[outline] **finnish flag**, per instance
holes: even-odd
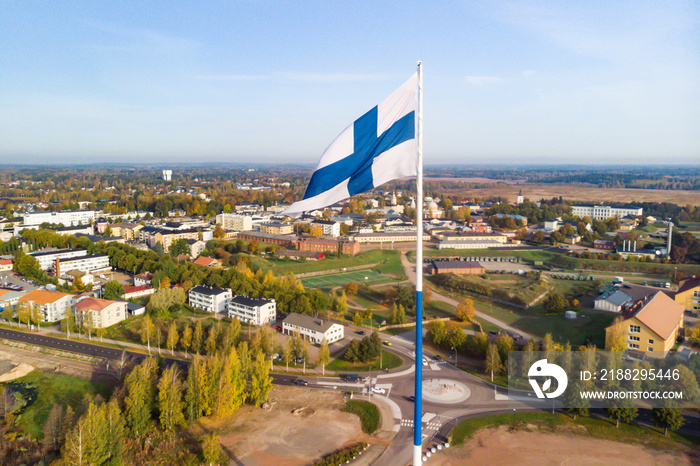
[[[281,213],[295,218],[305,212],[325,207],[357,194],[367,191],[395,179],[417,175],[416,127],[417,85],[417,72],[412,77],[382,102],[363,115],[341,133],[325,150],[311,178],[303,199],[294,203]]]

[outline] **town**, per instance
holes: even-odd
[[[48,169],[23,175],[18,168],[0,178],[3,217],[0,221],[0,375],[4,437],[1,456],[15,455],[27,464],[47,457],[74,464],[82,457],[95,464],[110,460],[144,464],[158,459],[172,463],[256,461],[288,455],[311,464],[338,464],[356,456],[360,464],[406,464],[409,460],[402,448],[412,433],[412,367],[424,367],[426,458],[463,441],[470,426],[457,420],[472,413],[471,405],[489,406],[483,412],[509,409],[499,394],[510,382],[509,352],[568,351],[575,349],[625,351],[643,367],[679,360],[690,375],[694,393],[700,376],[700,206],[632,200],[530,198],[527,183],[510,188],[510,196],[468,196],[467,183],[431,181],[423,205],[424,218],[416,219],[416,187],[401,180],[295,219],[281,214],[307,183],[302,171],[256,166],[222,170],[163,169],[74,172]],[[698,431],[679,408],[657,408],[634,428]],[[415,286],[417,272],[425,277],[423,326],[426,352],[422,361],[415,361]],[[627,407],[590,416],[591,422],[611,418],[634,424],[638,408]],[[239,425],[265,419],[265,423],[234,442],[222,418]],[[321,419],[338,432],[307,449],[294,443],[310,441]],[[291,423],[299,430],[276,440],[294,453],[274,444],[265,430]],[[362,422],[351,429],[337,415],[337,404]],[[74,384],[65,394],[44,394],[50,384]],[[416,264],[416,231],[424,238],[423,264]],[[557,423],[569,412],[586,416],[590,406],[561,410]],[[659,441],[674,446],[682,432]],[[155,440],[149,449],[142,441],[147,437]],[[650,356],[663,352],[662,362]]]

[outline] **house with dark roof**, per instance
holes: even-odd
[[[329,344],[344,338],[344,326],[331,321],[291,312],[283,322],[282,331],[284,334],[291,335],[298,334],[307,338],[312,342],[316,344],[320,344],[324,338]]]
[[[260,326],[269,323],[276,321],[276,303],[274,299],[267,299],[236,295],[228,300],[226,306],[228,317],[231,318],[237,317],[242,322]]]
[[[224,289],[214,287],[210,287],[202,285],[198,285],[190,289],[188,295],[190,305],[197,308],[213,313],[218,313],[225,312],[228,300],[232,297],[232,291],[230,288]]]
[[[446,261],[437,261],[432,264],[431,270],[431,274],[435,275],[436,274],[452,273],[461,275],[464,274],[485,274],[485,268],[478,263],[480,262],[472,261],[448,260]]]

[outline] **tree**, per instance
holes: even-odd
[[[344,355],[344,359],[354,363],[360,360],[360,345],[357,339],[352,339],[348,345],[347,349]]]
[[[266,362],[264,353],[258,350],[252,370],[251,377],[249,398],[250,398],[255,406],[259,407],[262,403],[268,399],[269,394],[272,389],[272,378],[269,374],[269,366]]]
[[[180,341],[180,345],[185,349],[185,356],[187,357],[188,350],[192,344],[193,332],[191,326],[188,324],[186,324]]]
[[[227,235],[224,229],[221,225],[222,224],[217,224],[215,227],[214,232],[213,234],[214,238],[219,239],[223,238]]]
[[[19,322],[26,322],[28,329],[30,325],[31,311],[31,305],[27,302],[19,301],[16,306],[15,310],[16,310]]]
[[[194,352],[199,355],[202,349],[203,337],[203,331],[201,321],[198,320],[195,326],[192,343],[192,347]]]
[[[439,320],[432,323],[428,332],[428,336],[433,343],[437,345],[441,345],[444,339],[446,334],[445,327],[445,323]]]
[[[513,338],[506,334],[502,334],[504,335],[499,336],[496,341],[496,345],[498,349],[500,358],[504,362],[508,360],[508,353],[514,350],[514,342]]]
[[[606,339],[605,346],[608,351],[616,352],[625,351],[627,348],[627,341],[626,343],[627,333],[625,330],[624,320],[622,316],[617,316],[614,320],[612,325],[606,333]]]
[[[344,292],[345,290],[346,295],[356,295],[358,292],[358,284],[354,282],[350,282],[343,286]]]
[[[148,358],[141,364],[133,369],[126,378],[125,383],[128,393],[124,400],[126,421],[131,438],[138,438],[146,431],[150,424],[151,420],[151,410],[153,402],[153,398],[152,391],[155,385],[153,380],[155,372],[155,365],[152,359]]]
[[[681,427],[684,421],[680,408],[672,408],[667,402],[660,407],[652,408],[652,420],[655,426],[664,428],[664,436],[668,436],[668,430],[674,431]]]
[[[61,440],[61,430],[63,414],[63,409],[61,405],[54,403],[45,423],[44,422],[43,432],[44,436],[42,441],[45,446],[51,449],[56,449],[60,444]]]
[[[485,365],[485,371],[491,374],[491,381],[493,381],[494,374],[499,374],[503,368],[500,356],[496,344],[490,343],[487,348],[486,354]]]
[[[181,238],[173,242],[172,242],[168,251],[171,256],[175,257],[179,255],[184,254],[189,256],[191,251],[190,252],[190,247],[184,239]]]
[[[222,460],[223,453],[222,452],[219,437],[214,433],[209,433],[204,438],[202,442],[202,446],[204,462],[207,466],[215,466],[223,464],[224,460]]]
[[[588,416],[589,412],[590,403],[588,399],[581,396],[580,393],[585,390],[585,385],[582,381],[575,380],[567,390],[564,395],[563,401],[565,406],[568,406],[567,410],[572,414],[575,420],[579,416]]]
[[[322,375],[325,375],[325,365],[329,363],[331,358],[330,357],[330,353],[328,345],[328,342],[324,336],[319,349],[319,362],[322,366]]]
[[[8,304],[3,310],[4,311],[0,312],[0,317],[1,317],[7,321],[10,322],[13,317],[14,317],[15,311],[12,306]]]
[[[619,428],[619,424],[621,420],[626,423],[629,423],[636,418],[638,414],[638,410],[630,400],[626,399],[616,401],[613,406],[606,408],[607,413],[610,418],[616,421],[616,428]]]
[[[208,355],[211,356],[215,353],[217,345],[218,331],[216,325],[212,325],[209,329],[207,338],[205,344],[205,348]]]
[[[176,321],[172,321],[168,331],[167,338],[167,344],[169,348],[170,346],[171,351],[171,355],[174,355],[174,347],[177,345],[179,337],[178,332]]]
[[[78,291],[82,291],[85,289],[85,285],[82,280],[81,277],[75,277],[73,281],[73,285]]]
[[[470,321],[474,318],[475,314],[475,310],[472,299],[466,298],[458,305],[457,310],[456,317],[460,320],[464,322]]]
[[[552,312],[561,312],[565,310],[569,307],[568,301],[560,294],[556,292],[550,292],[543,303],[546,310]]]
[[[172,364],[168,368],[164,370],[162,375],[158,384],[158,399],[157,404],[160,415],[159,418],[161,425],[165,430],[173,430],[177,427],[184,426],[185,422],[184,411],[184,404],[182,398],[182,383],[179,376],[179,371],[176,364]]]
[[[116,280],[111,280],[106,283],[103,288],[103,295],[104,299],[112,300],[119,299],[124,293],[124,288],[122,284]]]

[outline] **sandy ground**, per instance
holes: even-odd
[[[383,441],[370,437],[362,432],[359,418],[355,415],[339,411],[344,404],[342,392],[315,390],[299,387],[275,386],[270,396],[273,406],[269,411],[261,408],[245,407],[233,415],[217,421],[204,418],[198,426],[192,428],[198,435],[207,430],[216,430],[220,436],[222,445],[225,451],[234,458],[234,464],[252,466],[275,465],[305,465],[335,451],[361,442],[370,443],[378,443]],[[294,410],[301,410],[302,414],[294,414]]]
[[[528,465],[546,466],[551,465],[581,466],[600,465],[631,466],[662,465],[697,465],[700,461],[700,455],[696,452],[676,450],[654,450],[635,445],[563,434],[549,434],[525,431],[507,432],[507,427],[503,426],[497,429],[489,429],[478,432],[473,439],[466,442],[463,446],[451,448],[432,457],[429,461],[430,465],[453,466],[468,464],[489,464]]]
[[[64,353],[70,357],[58,356],[62,352],[56,351],[57,354],[51,354],[52,350],[43,348],[43,352],[39,352],[40,347],[35,347],[5,340],[0,340],[0,359],[19,365],[16,369],[26,365],[47,372],[58,373],[90,380],[113,384],[116,380],[116,375],[113,370],[107,370],[105,364],[91,362],[91,358],[70,353]]]
[[[20,378],[32,372],[35,368],[27,363],[21,363],[15,367],[8,372],[0,375],[0,382],[6,382]]]

